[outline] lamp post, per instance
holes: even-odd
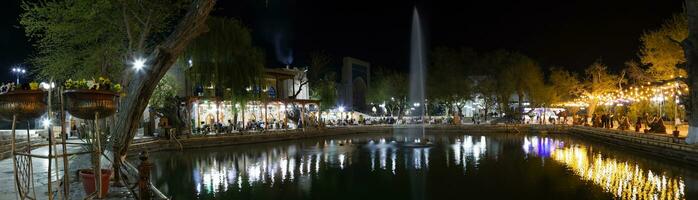
[[[26,70],[20,67],[14,67],[13,66],[12,71],[16,76],[16,84],[19,85],[19,80],[21,75],[26,73]]]

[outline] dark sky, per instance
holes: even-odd
[[[574,70],[580,70],[600,58],[612,68],[620,68],[625,60],[636,59],[640,36],[644,30],[657,28],[670,14],[682,12],[683,0],[569,0],[565,1],[553,0],[520,1],[512,0],[486,1],[462,1],[446,0],[424,1],[384,0],[318,0],[314,1],[294,0],[242,0],[223,2],[215,14],[240,18],[246,24],[252,27],[258,44],[268,48],[276,45],[268,37],[270,30],[278,30],[289,38],[297,63],[307,59],[306,54],[311,51],[324,50],[336,57],[352,56],[366,60],[374,64],[405,70],[408,62],[409,33],[413,6],[417,5],[421,13],[429,47],[444,46],[454,47],[467,46],[483,52],[502,48],[521,52],[539,61],[543,67],[560,66]],[[272,54],[269,59],[275,60]]]
[[[539,61],[543,67],[560,66],[573,70],[579,70],[600,58],[612,68],[620,68],[624,61],[636,58],[641,33],[645,30],[656,28],[673,13],[681,12],[683,5],[683,0],[582,0],[576,1],[544,0],[526,1],[520,0],[474,1],[439,0],[431,1],[387,0],[220,0],[213,15],[239,18],[252,29],[256,44],[266,49],[270,66],[281,66],[292,57],[296,66],[305,63],[309,52],[323,50],[337,58],[348,56],[356,57],[378,65],[396,69],[406,69],[409,58],[409,33],[413,6],[417,5],[421,13],[428,47],[445,46],[454,47],[467,46],[482,52],[501,48],[521,52]],[[28,58],[32,51],[17,22],[20,10],[17,2],[11,0],[0,9],[2,29],[0,36],[3,47],[0,54],[0,78],[7,82],[10,78],[10,66],[19,63]]]

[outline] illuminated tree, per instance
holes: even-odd
[[[598,104],[601,103],[601,97],[605,94],[613,92],[618,89],[618,83],[619,79],[618,76],[614,75],[608,73],[607,68],[599,59],[585,70],[585,79],[583,83],[583,90],[582,95],[586,97],[587,102],[588,106],[587,114],[593,114]]]
[[[632,60],[624,62],[625,66],[625,67],[622,72],[623,73],[628,77],[628,79],[629,83],[634,84],[643,84],[647,82],[653,81],[649,74],[645,73],[645,70],[639,65],[641,64],[636,61]]]
[[[652,30],[645,33],[641,36],[640,40],[642,44],[640,51],[641,62],[646,65],[649,65],[647,72],[654,80],[660,81],[673,79],[676,76],[686,76],[686,71],[678,67],[683,65],[686,61],[684,52],[679,42],[688,38],[688,24],[687,17],[685,13],[676,14],[662,24],[660,28],[656,30]]]

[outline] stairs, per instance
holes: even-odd
[[[11,130],[0,130],[0,160],[10,158],[12,154],[11,149]],[[26,148],[27,144],[28,144],[27,139],[27,130],[16,130],[16,148],[21,149]],[[30,141],[32,145],[36,145],[41,143],[47,140],[40,136],[37,130],[31,130],[29,133]]]

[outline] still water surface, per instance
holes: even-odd
[[[435,144],[429,148],[413,148],[402,146],[402,136],[389,134],[343,136],[236,146],[232,147],[152,153],[154,163],[153,180],[157,187],[167,195],[178,199],[698,199],[698,169],[654,157],[645,156],[612,148],[607,145],[587,141],[573,136],[557,135],[533,135],[499,134],[478,135],[464,134],[435,134],[426,136]]]

